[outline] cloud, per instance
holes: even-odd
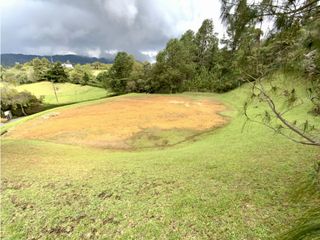
[[[223,31],[219,20],[220,10],[219,0],[116,0],[67,0],[12,0],[8,1],[0,0],[0,6],[2,10],[2,52],[37,54],[54,54],[64,52],[70,52],[83,55],[96,56],[108,56],[113,55],[118,51],[126,51],[133,55],[140,60],[149,60],[153,58],[150,54],[164,48],[167,41],[171,38],[179,36],[188,29],[197,30],[205,18],[213,18],[218,33]]]
[[[156,56],[158,53],[159,52],[154,50],[151,50],[147,51],[140,51],[141,54],[146,56],[149,58],[145,60],[147,60],[151,62],[152,63],[154,63],[156,60]]]
[[[101,54],[101,52],[100,48],[96,48],[96,49],[87,50],[87,53],[89,57],[94,57],[99,58]]]
[[[141,51],[142,54],[147,56],[151,57],[151,58],[156,56],[158,52],[159,51],[154,51],[150,50],[152,51]]]
[[[106,11],[112,19],[113,18],[121,23],[124,21],[129,26],[133,24],[137,15],[138,11],[135,1],[131,0],[123,0],[119,1],[104,1],[104,6]]]
[[[116,49],[109,49],[111,50],[106,50],[105,53],[111,55],[116,55],[119,51]]]

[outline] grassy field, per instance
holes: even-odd
[[[44,96],[44,104],[64,104],[80,102],[90,100],[102,98],[107,96],[107,93],[105,89],[95,87],[87,86],[83,86],[75,84],[69,83],[58,83],[54,84],[57,93],[58,99],[58,103],[55,96],[53,87],[52,83],[47,81],[39,82],[36,83],[19,85],[15,87],[11,86],[19,91],[23,91],[25,90],[30,92],[38,97]]]
[[[121,151],[62,144],[45,141],[3,138],[1,168],[2,196],[1,232],[3,239],[224,239],[274,239],[295,225],[297,219],[301,218],[305,212],[320,205],[320,194],[303,194],[296,199],[297,192],[302,192],[301,187],[311,186],[314,160],[320,160],[320,151],[316,148],[295,144],[259,125],[251,124],[241,132],[244,121],[242,110],[243,103],[248,96],[249,88],[245,86],[225,94],[204,94],[188,93],[180,95],[202,100],[222,101],[229,109],[222,114],[230,116],[230,122],[223,127],[199,136],[195,139],[168,148],[154,148],[136,151]],[[290,113],[288,117],[302,119],[307,116],[311,122],[319,123],[318,119],[303,112],[311,106],[306,103]],[[282,84],[289,85],[298,82],[282,80]],[[253,114],[259,111],[258,105],[250,110]]]
[[[103,70],[98,69],[100,70],[95,69],[91,70],[92,75],[96,77],[99,73],[107,71],[111,68],[112,64],[108,64],[108,68],[106,69],[101,69]]]
[[[87,86],[83,86],[75,84],[67,83],[58,83],[54,85],[56,89],[59,103],[60,104],[71,103],[78,102],[106,97],[107,93],[105,89],[95,87]],[[40,83],[26,84],[15,87],[20,91],[26,90],[38,96],[44,96],[44,102],[50,104],[57,104],[56,98],[54,94],[52,83],[48,82],[38,82]]]

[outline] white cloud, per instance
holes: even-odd
[[[104,2],[104,6],[107,13],[114,17],[118,20],[125,20],[125,21],[128,25],[132,25],[133,24],[137,14],[138,14],[138,11],[135,0],[119,0],[115,1],[109,0],[105,0]]]
[[[152,50],[148,50],[146,51],[140,51],[141,54],[144,55],[148,57],[148,61],[150,61],[152,63],[156,62],[156,57],[158,53],[158,51]]]
[[[101,54],[101,52],[100,48],[95,48],[97,49],[91,49],[87,50],[87,52],[88,56],[93,57],[99,58]]]
[[[24,53],[27,54],[38,54],[38,50],[41,54],[42,55],[67,55],[69,54],[76,55],[77,53],[73,51],[71,51],[67,48],[63,46],[57,46],[51,47],[45,46],[41,46],[36,48],[32,47],[27,47],[24,49]],[[20,52],[15,52],[18,53]]]
[[[106,50],[105,52],[106,54],[115,55],[119,52],[118,51],[117,49],[109,49],[111,50]]]
[[[148,51],[140,51],[142,54],[147,56],[151,58],[155,57],[158,53],[158,51],[150,50]]]
[[[208,19],[212,19],[214,23],[215,31],[219,33],[222,36],[224,32],[224,28],[221,23],[220,16],[220,6],[221,8],[220,0],[156,0],[157,9],[163,14],[163,18],[169,23],[170,28],[166,30],[171,32],[172,35],[179,35],[186,31],[186,30],[190,29],[196,32],[202,24],[203,20]]]

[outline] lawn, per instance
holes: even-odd
[[[242,113],[243,103],[248,95],[248,85],[225,94],[184,93],[177,96],[203,100],[221,101],[228,108],[222,114],[230,118],[226,125],[174,146],[139,150],[117,150],[64,144],[43,140],[2,138],[2,159],[1,163],[2,197],[1,232],[3,239],[225,239],[274,239],[295,225],[296,221],[308,210],[320,205],[319,195],[304,194],[297,199],[296,194],[302,186],[311,185],[314,160],[320,160],[320,151],[316,148],[296,144],[260,125],[251,124],[242,131],[244,120]],[[305,118],[304,108],[310,107],[307,103],[292,112],[289,118]],[[307,115],[311,122],[319,123],[317,118]],[[259,107],[250,109],[253,114],[259,112]],[[175,137],[175,131],[165,133]],[[62,108],[72,108],[83,105],[75,105]],[[110,99],[96,102],[114,101]]]

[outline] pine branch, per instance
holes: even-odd
[[[267,93],[259,79],[256,78],[247,73],[245,73],[248,77],[254,80],[254,82],[246,81],[250,84],[252,84],[252,90],[253,92],[255,88],[256,89],[262,94],[263,98],[262,100],[266,102],[273,113],[278,120],[283,124],[291,131],[299,136],[306,141],[301,141],[291,137],[287,134],[285,134],[272,126],[269,124],[259,121],[255,120],[251,118],[250,117],[247,112],[247,105],[244,110],[245,110],[244,113],[247,119],[253,122],[261,124],[268,127],[269,128],[295,142],[298,143],[306,145],[319,146],[320,148],[320,140],[314,137],[309,135],[304,131],[301,129],[297,127],[292,123],[285,119],[281,113],[277,109],[275,104],[273,100]],[[259,86],[256,86],[258,82]]]

